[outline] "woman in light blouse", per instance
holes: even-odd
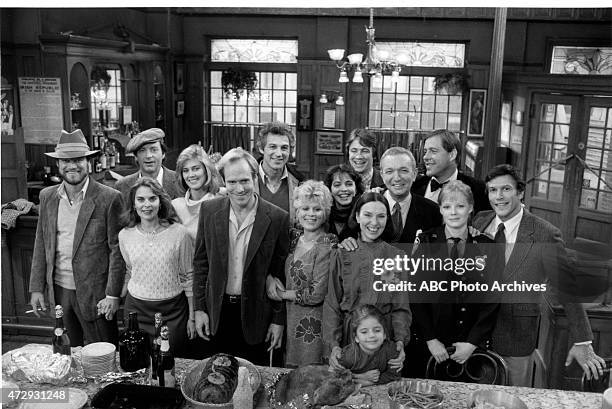
[[[171,200],[181,223],[187,228],[190,237],[195,242],[197,230],[200,208],[202,202],[219,196],[219,192],[222,185],[222,180],[216,168],[202,147],[198,145],[193,144],[183,150],[177,158],[176,174],[180,184],[186,191],[185,196]]]
[[[192,339],[196,336],[192,300],[192,264],[194,247],[186,228],[181,225],[168,195],[156,180],[144,176],[132,186],[128,200],[128,209],[125,214],[126,227],[121,230],[118,236],[121,253],[126,263],[126,278],[124,289],[127,293],[124,309],[126,316],[130,312],[138,312],[139,327],[154,337],[154,313],[161,312],[170,332],[170,347],[178,357],[182,353],[187,337]]]

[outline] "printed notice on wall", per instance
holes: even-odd
[[[62,96],[60,78],[45,78],[21,77],[18,79],[19,85],[19,90],[22,124],[24,131],[24,142],[34,144],[46,144],[53,145],[57,144],[59,136],[63,127],[63,113]]]

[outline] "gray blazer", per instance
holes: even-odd
[[[516,243],[500,278],[505,283],[524,280],[528,282],[542,282],[545,278],[550,283],[556,284],[568,278],[566,275],[571,273],[571,268],[560,230],[547,221],[524,210],[517,234]],[[493,349],[502,355],[513,356],[527,356],[537,347],[538,330],[540,317],[540,305],[533,303],[512,303],[504,302],[504,296],[492,338]],[[589,321],[581,304],[561,301],[566,311],[573,342],[585,341],[593,339]],[[474,217],[473,226],[483,232],[495,217],[495,211],[481,211]]]
[[[185,191],[179,183],[177,177],[176,172],[162,166],[164,173],[163,172],[162,186],[169,195],[172,200],[178,197],[184,197]],[[139,172],[137,172],[120,179],[115,185],[115,189],[119,190],[123,196],[124,200],[127,202],[130,190],[133,185],[139,178]]]
[[[119,297],[122,289],[125,273],[125,264],[118,245],[118,234],[121,228],[119,219],[123,206],[121,194],[113,189],[101,184],[91,178],[78,217],[74,237],[72,264],[78,304],[85,319],[89,321],[95,320],[97,316],[97,302],[107,295]],[[29,287],[29,292],[47,292],[50,305],[55,304],[53,284],[53,275],[55,263],[57,224],[59,199],[57,191],[60,186],[52,186],[42,190],[40,194],[40,208],[33,254]]]

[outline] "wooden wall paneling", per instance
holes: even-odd
[[[2,169],[1,176],[1,192],[2,202],[5,203],[12,201],[18,198],[27,198],[26,162],[23,135],[23,128],[17,128],[13,135],[9,135],[3,134],[1,141],[1,165]]]

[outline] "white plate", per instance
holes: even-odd
[[[88,396],[83,390],[75,388],[66,388],[62,390],[68,390],[69,394],[69,402],[56,403],[44,402],[22,402],[19,407],[19,409],[79,409],[83,407],[88,401]]]
[[[81,352],[83,356],[96,357],[100,357],[115,353],[116,348],[113,344],[105,342],[98,342],[92,343],[87,345],[83,347]]]

